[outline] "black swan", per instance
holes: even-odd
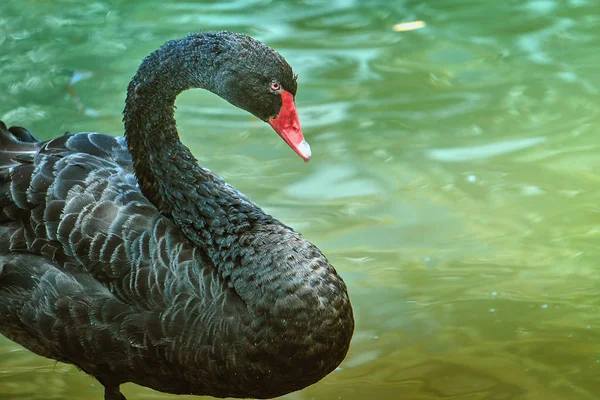
[[[262,211],[257,205],[207,169],[200,167],[188,148],[180,142],[174,118],[174,102],[179,93],[189,88],[205,88],[265,121],[306,161],[312,156],[300,129],[294,99],[298,85],[291,68],[279,53],[246,35],[224,32],[203,32],[168,42],[145,59],[128,87],[124,116],[125,139],[93,133],[68,134],[45,142],[38,141],[25,128],[0,126],[0,333],[37,354],[74,365],[94,377],[105,387],[105,400],[125,400],[119,386],[128,381],[167,393],[260,398],[276,397],[312,385],[337,367],[346,355],[354,327],[353,313],[345,284],[321,252],[298,233]]]

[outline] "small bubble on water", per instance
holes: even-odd
[[[438,265],[439,261],[435,259],[433,259],[429,256],[424,256],[423,259],[424,266],[428,268],[434,268]]]
[[[498,292],[494,291],[492,293],[491,291],[491,296],[495,296],[494,297],[498,295]]]
[[[472,183],[475,182],[476,182],[477,178],[475,175],[470,175],[467,177],[467,181]]]
[[[490,308],[489,312],[490,311],[492,313],[496,312],[495,311],[495,308]]]
[[[548,304],[543,304],[541,307],[541,308],[546,309],[548,308]]]

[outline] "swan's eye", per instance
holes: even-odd
[[[274,91],[279,91],[281,88],[280,82],[274,81],[272,83],[271,81],[270,88]]]

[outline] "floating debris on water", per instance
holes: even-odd
[[[426,26],[425,22],[423,21],[417,20],[419,21],[414,21],[410,22],[402,23],[395,24],[392,29],[397,32],[411,31],[413,30],[420,29]]]

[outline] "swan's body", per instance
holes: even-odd
[[[296,89],[292,71],[279,54],[249,37],[225,32],[208,32],[169,42],[145,60],[129,87],[124,120],[127,140],[94,133],[69,134],[43,143],[34,139],[25,129],[0,127],[0,332],[38,354],[76,365],[103,383],[107,400],[124,399],[118,385],[129,381],[165,392],[232,397],[275,397],[313,384],[334,369],[346,355],[354,326],[352,311],[344,283],[319,250],[290,228],[263,212],[258,206],[208,170],[199,167],[188,149],[179,141],[173,117],[173,105],[178,92],[193,87],[207,88],[270,123],[303,158],[311,157],[297,123],[293,99]],[[281,86],[271,84],[269,94],[260,87],[266,77]],[[244,83],[234,77],[244,71]]]

